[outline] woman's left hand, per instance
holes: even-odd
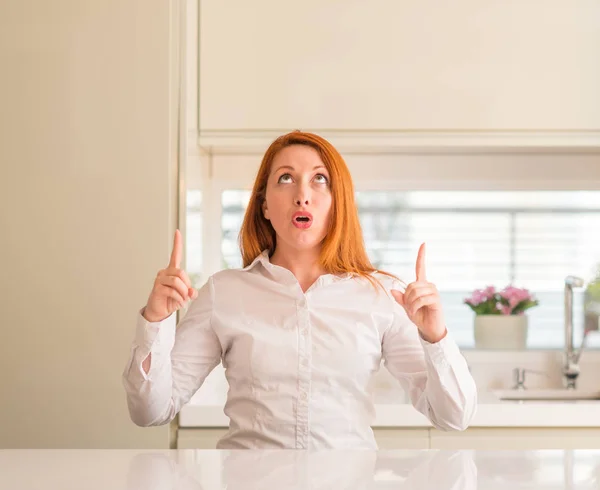
[[[435,343],[445,337],[447,331],[443,315],[439,292],[433,283],[427,282],[425,264],[425,242],[419,248],[416,264],[416,281],[409,284],[404,292],[393,289],[391,291],[396,300],[405,310],[409,318],[418,328],[422,337],[427,341],[431,343]]]

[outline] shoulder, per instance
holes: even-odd
[[[208,279],[211,283],[211,287],[217,292],[225,290],[235,289],[239,291],[247,291],[249,288],[253,290],[265,286],[264,280],[264,275],[260,266],[256,266],[251,268],[234,268],[224,269],[214,273]]]
[[[400,290],[401,291],[405,291],[407,284],[402,279],[390,276],[379,271],[375,271],[370,275],[375,279],[388,291],[392,289]]]
[[[404,292],[406,288],[405,283],[401,280],[390,276],[386,274],[376,271],[370,274],[368,278],[360,275],[353,275],[351,282],[356,294],[365,295],[378,303],[380,299],[385,305],[390,300],[395,301],[391,293],[392,289]]]
[[[392,326],[397,319],[405,315],[404,309],[398,303],[392,293],[392,290],[398,290],[404,292],[406,288],[405,283],[400,279],[376,271],[368,275],[370,279],[360,276],[354,276],[352,280],[354,284],[354,288],[352,292],[353,304],[353,309],[367,312],[377,326],[381,339],[385,333]]]
[[[260,271],[264,268],[265,262],[268,262],[268,250],[265,250],[260,254],[248,265],[244,267],[230,268],[223,269],[211,275],[210,278],[214,284],[223,284],[241,282],[247,281],[250,277],[260,275],[256,273]]]
[[[212,274],[209,279],[213,284],[215,286],[226,286],[243,280],[245,276],[247,276],[249,272],[243,269],[239,268],[232,268],[230,269],[224,269]]]

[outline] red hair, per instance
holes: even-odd
[[[322,245],[320,256],[320,264],[328,274],[352,273],[365,278],[374,285],[380,282],[372,276],[373,271],[400,280],[392,274],[375,269],[367,256],[355,201],[354,188],[350,172],[342,156],[327,140],[315,134],[301,131],[294,131],[276,138],[266,151],[256,177],[239,235],[239,243],[244,267],[248,266],[263,250],[268,249],[270,257],[276,249],[276,233],[269,220],[265,219],[261,209],[265,199],[267,183],[275,156],[283,149],[292,145],[306,145],[316,150],[329,173],[332,198],[332,204],[330,225]]]

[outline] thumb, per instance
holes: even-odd
[[[394,297],[399,304],[403,306],[404,306],[404,295],[401,291],[393,289],[392,288],[391,292]]]

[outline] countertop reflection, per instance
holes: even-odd
[[[448,490],[497,489],[600,489],[600,450],[485,451],[463,450],[420,450],[374,451],[352,450],[310,451],[299,450],[239,451],[187,450],[0,450],[0,488],[23,489],[74,489],[149,490],[282,489],[425,489]]]

